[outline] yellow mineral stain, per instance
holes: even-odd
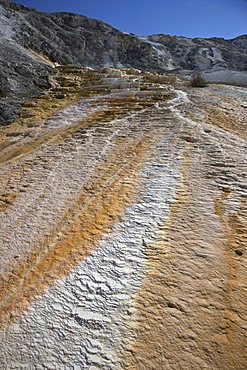
[[[49,64],[54,68],[56,67],[55,63],[51,61],[48,57],[41,53],[39,53],[31,49],[28,49],[30,52],[36,55],[43,60]]]
[[[90,254],[100,239],[113,223],[117,222],[123,213],[124,208],[131,203],[136,193],[136,183],[138,179],[138,173],[143,164],[146,153],[155,140],[155,135],[148,135],[141,139],[127,138],[121,141],[108,155],[95,171],[92,182],[85,186],[80,197],[75,205],[68,210],[63,220],[56,228],[53,234],[41,240],[39,245],[33,247],[32,252],[7,276],[2,277],[0,314],[2,327],[6,325],[20,315],[27,307],[31,299],[49,286],[51,282],[66,275],[86,257]]]
[[[208,113],[207,123],[208,123],[221,128],[232,133],[237,135],[242,138],[246,138],[247,136],[247,128],[246,113],[239,114],[239,118],[236,114],[236,112],[229,112],[219,111],[219,107],[207,106],[206,109]]]

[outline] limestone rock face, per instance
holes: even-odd
[[[199,38],[191,39],[183,37],[164,35],[153,35],[146,37],[147,40],[164,45],[170,52],[175,62],[175,65],[179,66],[187,70],[206,70],[214,68],[218,68],[243,71],[247,69],[247,35],[240,36],[231,40],[226,40],[222,38],[211,38],[207,39]]]
[[[247,86],[247,36],[245,35],[232,40],[227,40],[215,38],[207,39],[194,39],[165,35],[155,35],[144,37],[139,37],[132,34],[124,33],[103,22],[80,15],[69,13],[43,13],[35,9],[20,5],[8,0],[0,0],[0,68],[0,86],[3,91],[11,96],[10,100],[0,102],[0,125],[8,124],[17,118],[21,105],[31,96],[40,94],[41,90],[50,87],[50,76],[55,72],[53,67],[58,64],[88,67],[97,69],[107,67],[120,69],[125,68],[133,68],[150,71],[175,73],[185,79],[189,79],[194,70],[203,72],[206,79],[211,82],[234,84],[240,86]],[[7,104],[12,109],[6,108]]]
[[[247,50],[246,35],[232,40],[226,40],[217,38],[205,39],[198,38],[194,39],[165,35],[154,35],[146,37],[138,37],[132,34],[123,33],[103,22],[80,15],[69,13],[43,13],[31,8],[23,6],[7,0],[0,0],[2,21],[1,30],[5,37],[13,39],[17,44],[44,54],[54,62],[84,66],[95,68],[109,67],[118,68],[127,68],[132,67],[145,70],[162,71],[179,69],[194,70],[205,70],[217,67],[244,71],[247,67]]]
[[[205,70],[217,67],[243,71],[247,69],[247,35],[231,40],[227,40],[216,38],[206,39],[198,38],[194,39],[165,35],[154,35],[146,37],[138,37],[132,34],[123,33],[103,22],[80,15],[69,13],[43,13],[31,8],[19,5],[10,1],[4,0],[2,4],[2,12],[6,12],[9,24],[9,33],[16,42],[24,47],[40,52],[49,57],[54,62],[84,66],[95,68],[109,67],[118,68],[127,68],[132,67],[145,70],[162,71],[178,69],[195,70]]]
[[[70,91],[70,98],[79,93],[75,85],[83,84],[85,97],[69,103],[40,119],[39,113],[43,104],[47,104],[45,97],[25,105],[17,122],[1,129],[0,184],[1,296],[0,315],[1,331],[0,367],[5,370],[16,369],[172,369],[244,370],[247,366],[246,350],[247,288],[246,250],[247,202],[246,89],[222,85],[209,87],[205,90],[186,88],[177,80],[169,81],[169,77],[130,69],[119,71],[108,69],[94,71],[85,68],[58,67],[57,81]],[[48,100],[53,106],[57,87],[47,92]]]

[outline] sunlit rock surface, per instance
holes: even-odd
[[[225,370],[246,369],[246,297],[246,258],[247,174],[246,119],[247,97],[246,89],[220,85],[201,90],[188,88],[173,77],[131,70],[119,71],[108,69],[95,72],[91,70],[60,67],[56,87],[24,107],[18,120],[9,126],[1,128],[0,206],[1,274],[1,369],[214,369]],[[63,91],[64,97],[56,100],[55,95]],[[54,104],[64,100],[64,105]]]

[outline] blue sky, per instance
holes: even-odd
[[[135,35],[143,36],[160,33],[189,37],[223,37],[227,39],[233,38],[247,33],[247,0],[140,0],[17,0],[18,3],[32,7],[45,12],[60,12],[65,11],[80,14],[93,18],[99,19],[122,31],[137,34]]]

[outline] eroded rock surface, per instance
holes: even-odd
[[[246,112],[247,96],[246,89],[223,86],[212,86],[203,91],[184,87],[175,80],[170,85],[164,75],[148,74],[135,70],[119,71],[108,69],[93,73],[83,69],[74,74],[74,83],[91,80],[91,93],[42,119],[39,115],[41,107],[25,106],[22,118],[1,130],[1,195],[0,199],[1,277],[1,369],[193,369],[224,370],[247,369],[246,349],[246,219],[247,176],[246,171]],[[62,79],[66,87],[71,84],[72,78],[64,74]],[[58,92],[50,91],[49,99]]]

